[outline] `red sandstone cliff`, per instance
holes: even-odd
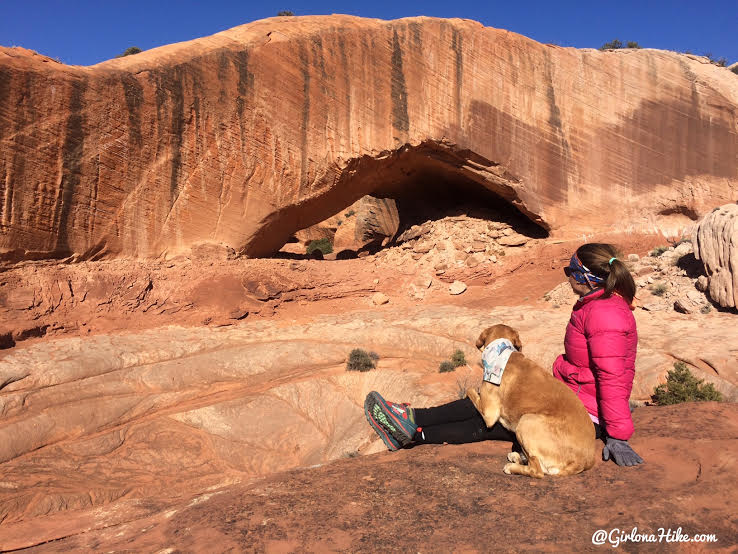
[[[325,219],[365,195],[423,194],[435,180],[463,190],[475,184],[491,190],[545,228],[556,231],[650,225],[654,215],[677,213],[695,217],[738,196],[738,78],[728,70],[673,52],[646,50],[600,52],[543,45],[522,36],[469,21],[420,18],[386,21],[339,16],[261,20],[208,37],[86,67],[69,67],[20,49],[0,48],[0,248],[8,259],[77,255],[89,258],[117,254],[148,256],[185,249],[198,240],[216,240],[255,256],[275,251],[297,230]]]

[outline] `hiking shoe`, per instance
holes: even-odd
[[[386,401],[378,392],[372,391],[367,396],[365,402],[365,413],[369,416],[387,432],[391,435],[395,442],[404,447],[413,442],[414,435],[419,429],[415,423],[413,411],[408,404],[400,404]]]
[[[394,438],[392,432],[396,433],[396,429],[391,425],[379,408],[377,404],[370,401],[368,396],[364,404],[364,410],[366,418],[369,423],[385,444],[389,451],[397,451],[403,446]]]

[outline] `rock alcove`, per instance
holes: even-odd
[[[542,238],[548,235],[548,226],[541,216],[520,200],[517,193],[518,179],[499,164],[489,161],[470,151],[459,149],[442,141],[426,141],[417,146],[406,145],[394,151],[351,161],[341,175],[341,185],[311,204],[312,213],[307,213],[307,206],[276,216],[271,227],[276,231],[286,230],[286,224],[298,225],[300,230],[293,232],[277,254],[281,257],[306,257],[306,246],[313,240],[328,239],[334,247],[333,257],[341,258],[375,252],[419,236],[414,229],[421,225],[450,218],[462,225],[465,217],[497,224],[527,238]]]

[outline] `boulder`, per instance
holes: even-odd
[[[698,291],[702,292],[706,292],[708,288],[709,285],[709,281],[707,277],[708,276],[702,275],[700,276],[699,276],[695,283],[695,286]]]
[[[467,290],[467,285],[462,282],[457,280],[452,283],[449,287],[449,294],[453,295],[457,295],[461,294]]]
[[[431,251],[435,247],[435,243],[428,241],[419,241],[414,245],[412,249],[414,253],[425,254]]]
[[[376,198],[367,194],[352,206],[356,209],[355,240],[365,244],[373,240],[391,238],[397,234],[399,223],[399,215],[396,201],[391,198]]]
[[[738,204],[727,204],[715,209],[701,220],[695,231],[692,242],[694,246],[695,257],[702,261],[709,280],[708,291],[710,296],[715,302],[724,307],[736,307],[738,303]]]
[[[321,223],[319,227],[335,228],[335,235],[333,242],[335,251],[345,249],[358,251],[370,243],[379,243],[390,239],[396,235],[399,223],[399,216],[396,203],[393,199],[376,198],[370,195],[366,195],[345,209]]]
[[[465,260],[466,265],[471,268],[475,267],[488,260],[487,256],[484,253],[479,252],[473,253],[468,256]]]
[[[677,245],[674,250],[674,256],[681,257],[692,252],[693,248],[691,242],[685,241]]]
[[[471,246],[471,252],[474,253],[481,252],[485,252],[488,246],[489,245],[485,242],[480,240],[473,240]]]
[[[704,295],[700,293],[700,292],[696,290],[691,290],[693,291],[688,291],[686,294],[687,298],[693,302],[698,303],[702,303],[704,300]]]
[[[372,303],[375,305],[382,305],[387,304],[390,300],[388,296],[380,292],[376,292],[372,297]]]
[[[406,243],[413,240],[425,235],[431,232],[432,228],[433,227],[427,222],[422,225],[414,225],[404,231],[397,236],[396,241],[398,243]]]
[[[523,235],[515,233],[511,233],[513,234],[503,236],[498,239],[496,239],[499,244],[503,246],[515,247],[524,245],[528,242],[528,238]]]

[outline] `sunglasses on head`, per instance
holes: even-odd
[[[567,277],[571,276],[574,273],[579,273],[579,271],[569,266],[567,266],[563,268],[564,272]]]

